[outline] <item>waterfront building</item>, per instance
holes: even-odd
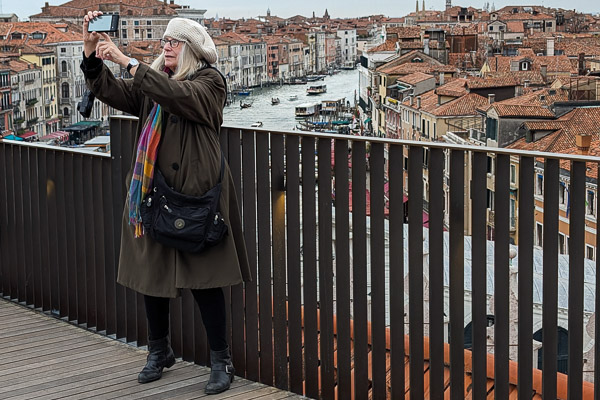
[[[13,123],[12,118],[12,108],[13,106],[11,97],[12,75],[12,71],[5,61],[0,67],[0,137],[11,132]]]
[[[16,135],[22,135],[28,131],[35,131],[39,136],[43,136],[43,132],[38,129],[43,125],[39,118],[42,114],[41,104],[39,100],[42,92],[42,66],[23,60],[14,59],[7,62],[11,72],[11,92],[13,111],[13,120],[12,129]]]
[[[340,37],[341,54],[341,58],[342,66],[348,68],[354,68],[357,60],[357,38],[356,29],[348,27],[341,27],[337,32],[338,37]]]

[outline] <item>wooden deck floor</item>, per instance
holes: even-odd
[[[263,400],[288,399],[306,399],[304,397],[236,377],[231,389],[219,395],[206,396],[203,391],[211,370],[190,363],[178,360],[176,364],[165,372],[159,381],[142,385],[137,383],[137,374],[145,362],[146,352],[126,344],[88,331],[4,300],[0,300],[0,399],[22,400],[41,399],[166,399],[178,400],[205,398],[209,400],[225,399],[232,400],[258,399]]]

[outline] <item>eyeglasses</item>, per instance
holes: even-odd
[[[161,47],[166,47],[164,46],[168,43],[173,48],[177,48],[182,42],[182,41],[175,39],[165,40],[167,39],[160,39]]]

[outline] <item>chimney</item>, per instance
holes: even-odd
[[[420,109],[421,107],[421,96],[417,96],[417,108]]]
[[[530,81],[529,79],[525,79],[523,82],[525,88],[528,88],[530,85]]]
[[[412,95],[410,95],[409,100],[410,98],[409,103],[410,104],[408,105],[413,106],[414,102],[414,96]]]
[[[581,155],[587,155],[587,154],[589,150],[592,139],[592,135],[577,133],[576,136],[576,145]]]
[[[546,64],[542,64],[540,67],[540,73],[544,82],[548,81],[547,80],[547,66]]]
[[[440,86],[444,85],[445,81],[445,75],[443,72],[439,74],[439,86]]]
[[[555,50],[554,46],[555,42],[554,37],[548,37],[546,40],[547,49],[546,50],[546,55],[549,56],[554,56],[555,54]]]
[[[585,53],[579,53],[578,60],[578,74],[580,75],[584,75],[586,74],[586,70]]]
[[[495,94],[491,93],[489,94],[488,95],[488,100],[489,104],[493,104],[495,101]]]

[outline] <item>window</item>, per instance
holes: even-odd
[[[540,247],[544,246],[543,245],[543,225],[539,223],[536,223],[536,229],[535,244]]]
[[[62,53],[66,53],[66,48],[61,48],[60,51]]]
[[[587,191],[586,202],[586,214],[589,215],[595,215],[595,195],[594,191],[589,190]]]
[[[123,39],[127,39],[127,31],[126,29],[122,29],[122,31],[121,38]]]
[[[514,185],[516,184],[516,165],[512,164],[510,166],[510,183]]]
[[[567,203],[568,196],[567,194],[567,190],[566,186],[564,182],[560,182],[559,191],[559,204],[562,205],[566,205]]]
[[[134,25],[137,26],[141,25],[140,24],[139,21],[134,21]]]
[[[493,31],[494,29],[494,27],[493,26],[489,26],[489,31]]]
[[[491,118],[488,117],[486,120],[486,137],[492,140],[497,140],[498,122],[498,120]]]
[[[586,246],[586,259],[593,260],[591,261],[595,260],[594,253],[594,247],[587,245]]]
[[[536,180],[536,190],[535,194],[540,196],[543,195],[543,175],[539,174],[538,173]]]
[[[559,254],[568,254],[567,243],[567,238],[564,234],[560,233],[559,234]]]
[[[512,229],[516,229],[516,199],[512,198],[510,200],[510,228]]]
[[[147,25],[152,25],[152,21],[148,20],[147,19],[147,23],[146,21]]]
[[[126,20],[122,20],[122,26],[125,26],[127,24]]]
[[[488,189],[487,190],[487,208],[489,208],[491,210],[495,210],[495,199],[494,192]]]
[[[70,92],[69,88],[69,84],[65,82],[61,85],[62,97],[63,98],[69,98],[70,96],[69,92]]]
[[[67,63],[66,61],[62,61],[61,64],[61,72],[65,73],[68,72]]]

